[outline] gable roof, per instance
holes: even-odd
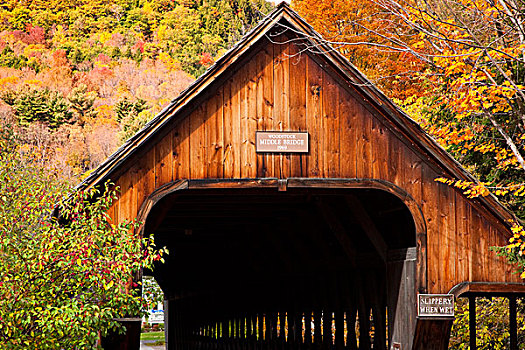
[[[121,147],[101,164],[85,179],[76,188],[80,190],[98,185],[155,135],[168,123],[177,117],[178,112],[193,102],[207,86],[224,74],[231,66],[240,60],[244,53],[262,38],[267,37],[269,32],[274,28],[286,29],[301,37],[312,47],[316,48],[315,54],[324,58],[346,79],[348,83],[358,88],[368,101],[372,103],[385,114],[389,116],[390,120],[420,148],[427,153],[427,157],[448,171],[452,177],[472,182],[479,181],[465,169],[412,119],[401,108],[396,105],[341,54],[327,43],[320,35],[285,2],[281,2],[278,6],[236,44],[221,57],[202,75],[197,79],[138,132],[124,143]],[[494,195],[476,198],[508,228],[511,221],[516,219],[514,215],[499,202]],[[288,24],[285,26],[280,22],[284,21]]]

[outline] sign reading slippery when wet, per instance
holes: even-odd
[[[256,134],[256,152],[283,153],[308,153],[308,132],[298,132],[258,131]]]
[[[454,317],[454,295],[450,294],[418,294],[418,316],[423,317]]]

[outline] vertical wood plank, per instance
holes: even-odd
[[[339,89],[341,88],[329,74],[325,74],[323,84],[323,100],[322,104],[323,108],[322,119],[322,145],[324,150],[325,158],[323,158],[323,167],[325,170],[327,177],[338,177],[340,169],[339,170],[340,160],[340,151],[339,98]]]
[[[495,279],[501,280],[501,274],[499,277],[499,271],[505,271],[504,267],[501,263],[501,258],[497,256],[496,252],[490,251],[488,256],[489,262],[489,269],[488,273],[491,280],[497,280]],[[488,231],[489,229],[489,237],[488,241],[489,247],[500,246],[496,231],[493,226],[489,224]]]
[[[339,89],[340,94],[339,99],[340,107],[339,105],[340,128],[341,129],[340,136],[340,148],[341,146],[340,161],[341,177],[354,178],[357,176],[356,169],[357,140],[356,119],[358,118],[356,104],[355,106],[356,101],[350,94],[343,89]]]
[[[117,184],[120,189],[119,204],[119,218],[120,222],[131,220],[132,216],[131,209],[133,199],[133,189],[132,180],[133,182],[132,174],[133,170],[129,168],[119,179]]]
[[[200,104],[190,117],[190,143],[191,155],[190,178],[195,179],[201,179],[206,177],[206,167],[202,165],[206,164],[206,132],[205,128],[206,112],[206,104]]]
[[[274,56],[273,45],[268,45],[262,50],[263,56],[262,61],[264,65],[264,78],[262,92],[262,96],[263,100],[262,107],[263,126],[264,130],[273,130],[274,108],[275,103],[273,87],[274,83],[274,70],[273,66]],[[274,166],[275,163],[273,154],[264,154],[265,173],[267,177],[276,177],[276,174]]]
[[[480,233],[481,219],[478,212],[475,208],[471,206],[471,214],[469,222],[471,231],[470,232],[470,250],[472,253],[472,274],[471,276],[472,280],[477,281],[483,280],[483,267],[481,266],[484,262],[484,257],[482,256],[487,254],[486,253],[482,254],[482,250],[484,245],[484,239]]]
[[[172,152],[173,168],[173,180],[180,179],[185,179],[189,178],[191,169],[190,154],[190,118],[186,117],[179,121],[175,126],[173,130]]]
[[[246,319],[243,317],[239,317],[239,340],[240,348],[242,348],[244,343],[245,343],[246,330],[245,328],[246,324],[245,323]]]
[[[271,344],[270,348],[273,349],[277,349],[279,348],[279,344],[278,331],[279,333],[278,324],[278,314],[277,312],[273,312],[272,322],[271,337]]]
[[[370,328],[370,309],[369,296],[366,292],[364,280],[367,276],[364,274],[360,274],[356,276],[358,298],[357,306],[358,310],[359,330],[359,349],[371,349],[371,343],[369,334]]]
[[[257,131],[265,131],[271,122],[273,110],[273,50],[271,45],[265,45],[255,57],[257,77],[256,97],[257,109]],[[268,177],[268,167],[270,164],[273,168],[273,161],[269,163],[268,159],[271,155],[261,153],[256,155],[257,159],[257,177]],[[268,52],[272,49],[272,53]]]
[[[357,350],[356,322],[356,314],[357,310],[356,293],[355,289],[353,285],[353,279],[352,274],[347,273],[341,279],[342,285],[341,292],[343,292],[343,304],[346,316],[345,318],[346,326],[346,339],[347,349],[352,350]]]
[[[386,350],[386,324],[385,291],[386,287],[385,278],[383,271],[377,271],[376,269],[374,277],[368,285],[371,286],[367,289],[372,291],[372,312],[374,324],[374,332],[373,349]],[[414,281],[414,276],[410,276],[410,280]],[[410,309],[409,304],[406,309]]]
[[[357,110],[358,116],[356,119],[357,153],[356,151],[357,161],[356,173],[358,178],[371,178],[371,149],[370,145],[371,123],[371,117],[366,109],[361,104],[357,104]]]
[[[378,122],[376,117],[370,114],[370,141],[371,145],[370,156],[370,173],[372,178],[381,178],[381,156],[382,152],[380,144],[381,131],[380,126],[382,125]]]
[[[470,203],[466,203],[467,205],[467,224],[468,234],[467,238],[465,242],[467,246],[468,258],[468,281],[472,281],[474,277],[474,262],[473,260],[476,255],[474,254],[472,246],[473,242],[472,239],[473,229],[472,221],[473,213],[473,209]],[[475,241],[474,244],[478,244]]]
[[[290,126],[289,90],[290,86],[289,82],[290,60],[290,52],[288,38],[283,35],[275,36],[273,45],[274,51],[274,61],[273,71],[274,80],[273,84],[274,90],[274,110],[273,129],[277,131],[285,131],[289,130]],[[290,171],[290,154],[276,154],[274,158],[274,162],[275,176],[279,178],[284,178],[289,177]]]
[[[245,72],[242,69],[233,76],[231,83],[231,95],[230,99],[231,103],[231,123],[230,127],[232,131],[230,153],[233,163],[233,167],[232,178],[241,178],[242,159],[241,138],[241,128],[242,124],[241,115],[241,107],[242,95],[243,95],[241,82],[243,78],[242,76]]]
[[[404,184],[404,189],[413,197],[415,201],[419,204],[421,203],[422,191],[422,161],[420,157],[412,151],[406,148],[401,152],[401,157],[405,160],[402,162],[405,166],[400,170],[403,174],[401,177]],[[389,175],[382,172],[380,176],[387,176]],[[386,151],[382,152],[385,156],[389,153]],[[384,158],[385,164],[390,160]]]
[[[110,190],[115,192],[117,198],[113,199],[112,203],[107,213],[111,219],[111,223],[116,224],[120,222],[119,219],[119,206],[121,193],[120,195],[120,189],[117,188],[116,182],[111,181],[114,185],[110,186]]]
[[[398,138],[392,135],[388,139],[387,158],[388,156],[388,173],[389,181],[401,187],[405,187],[403,171],[404,165],[404,160],[401,156],[403,149],[402,143]],[[425,179],[421,181],[427,181]]]
[[[433,180],[439,176],[433,170],[428,167],[423,167],[422,176],[423,184],[434,184],[433,186],[423,185],[422,189],[423,195],[422,193],[423,200],[422,205],[427,223],[427,231],[428,283],[428,287],[429,293],[441,293],[439,279],[441,266],[440,257],[440,236],[438,215],[440,215],[438,209],[441,202],[439,196],[439,187],[447,185],[437,183]]]
[[[456,196],[455,200],[456,218],[456,254],[457,258],[456,265],[456,279],[459,281],[469,281],[469,261],[468,242],[469,238],[468,234],[467,213],[467,208],[463,197],[460,193],[456,192]]]
[[[312,323],[313,321],[311,308],[307,307],[305,312],[304,315],[304,324],[305,328],[304,333],[304,339],[305,349],[311,349],[312,341]]]
[[[321,309],[319,305],[316,305],[316,310],[315,308],[313,319],[314,317],[314,326],[313,341],[315,345],[314,349],[315,348],[319,348],[322,343],[322,339],[321,320]]]
[[[222,97],[223,95],[223,104],[222,108],[223,112],[223,139],[224,147],[222,164],[223,162],[223,176],[226,178],[232,178],[234,174],[233,133],[232,91],[232,79],[229,79],[224,83],[222,88],[223,90]]]
[[[136,208],[135,217],[138,213],[138,210],[144,201],[155,189],[157,176],[155,175],[159,169],[157,167],[158,163],[155,157],[157,152],[156,148],[150,150],[147,154],[138,159],[136,177],[134,181],[136,189]],[[171,159],[169,163],[163,167],[171,169]],[[171,146],[171,132],[168,136],[169,143]],[[171,148],[167,152],[171,155]]]
[[[264,344],[264,315],[261,311],[258,315],[258,329],[257,327],[258,335],[258,343],[260,344]]]
[[[252,60],[246,63],[243,67],[240,68],[237,74],[239,86],[239,101],[235,101],[239,104],[238,108],[240,121],[239,136],[240,137],[239,142],[241,157],[241,171],[240,178],[249,178],[248,174],[250,173],[250,166],[248,156],[248,137],[249,129],[248,131],[249,110],[250,74],[250,62],[254,61]]]
[[[156,188],[157,188],[173,180],[173,151],[173,132],[171,129],[154,147],[154,151],[152,154],[155,163],[154,167],[155,181],[154,183]]]
[[[289,77],[290,103],[290,129],[293,131],[304,131],[307,129],[306,120],[306,54],[300,53],[300,48],[294,43],[290,43],[290,50]],[[306,176],[306,156],[303,154],[291,154],[291,177],[301,177]]]
[[[308,56],[305,56],[306,60],[306,75],[307,79],[306,86],[306,121],[310,139],[309,152],[307,159],[307,176],[312,177],[321,177],[321,168],[322,150],[320,145],[321,141],[321,132],[320,134],[322,105],[321,91],[323,82],[323,72],[316,62]]]
[[[323,349],[331,349],[333,343],[332,342],[332,314],[331,309],[327,308],[329,307],[324,307],[323,309],[323,313],[322,317],[323,321]]]
[[[441,273],[439,278],[440,282],[440,290],[446,292],[456,284],[455,268],[456,260],[456,251],[455,247],[456,243],[454,239],[456,230],[455,223],[455,194],[453,189],[448,186],[440,186],[439,197],[440,211],[438,219],[439,219],[439,232],[440,246],[439,250],[440,258],[440,269]]]
[[[281,346],[281,348],[284,348],[286,341],[286,331],[287,333],[286,324],[286,311],[281,310],[279,313],[279,342]]]
[[[223,122],[222,103],[223,99],[222,94],[222,88],[219,89],[211,94],[209,99],[206,103],[207,106],[206,111],[207,114],[205,123],[206,127],[207,145],[207,160],[206,162],[207,178],[223,178],[223,165],[222,163],[224,155],[223,140]]]
[[[256,348],[257,346],[257,318],[257,314],[254,312],[251,317],[251,344],[253,348]]]
[[[486,219],[480,216],[479,217],[479,223],[478,230],[481,231],[479,245],[480,248],[481,264],[479,264],[481,280],[485,281],[489,281],[494,278],[490,275],[491,259],[491,255],[489,241],[489,236],[490,230],[489,225]]]
[[[388,147],[388,137],[392,137],[390,133],[380,121],[376,117],[372,117],[372,129],[371,136],[372,150],[371,154],[372,168],[372,177],[376,179],[387,179],[388,177],[387,169],[388,169],[387,165],[389,161],[387,157],[388,153],[387,149]]]
[[[139,207],[138,206],[138,200],[139,196],[138,191],[138,183],[140,167],[140,163],[136,161],[136,163],[132,165],[129,172],[131,176],[130,179],[130,183],[129,190],[130,188],[129,209],[129,219],[134,220],[136,219]],[[152,163],[150,167],[154,169],[154,165]],[[151,180],[154,181],[154,174]]]
[[[247,72],[248,77],[245,88],[246,94],[246,101],[245,122],[243,126],[243,131],[242,140],[244,148],[244,158],[245,174],[242,175],[247,178],[255,178],[257,174],[257,168],[255,146],[255,133],[257,129],[257,92],[256,69],[256,60],[252,58],[244,68]]]

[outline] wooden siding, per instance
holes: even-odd
[[[358,89],[347,85],[327,63],[315,55],[299,54],[298,48],[283,37],[274,37],[273,41],[284,41],[284,44],[265,42],[251,49],[243,60],[224,77],[211,84],[192,108],[176,116],[166,128],[118,168],[118,172],[108,176],[122,189],[121,198],[110,213],[116,221],[135,218],[144,200],[158,187],[177,179],[280,178],[302,177],[319,178],[373,178],[388,181],[406,190],[421,207],[427,225],[428,269],[428,293],[443,293],[462,281],[509,282],[519,280],[504,261],[488,250],[490,246],[505,245],[509,231],[481,205],[449,187],[433,180],[440,176],[452,176],[444,168],[438,165],[401,132],[399,128],[361,95]],[[310,152],[306,154],[256,154],[255,149],[255,134],[257,130],[307,130],[310,136]]]

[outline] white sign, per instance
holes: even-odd
[[[256,134],[256,152],[281,153],[308,153],[308,132],[281,132],[277,131],[273,132],[259,131]]]
[[[162,310],[150,310],[148,313],[147,319],[147,323],[152,324],[164,323],[164,311]]]
[[[450,294],[418,294],[418,316],[423,317],[454,317],[454,295]]]

